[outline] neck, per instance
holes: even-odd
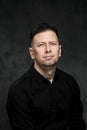
[[[40,67],[36,65],[34,65],[34,68],[43,76],[52,83],[53,81],[54,76],[55,74],[56,66],[49,66],[45,67],[47,66]]]

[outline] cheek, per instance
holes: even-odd
[[[56,49],[54,52],[56,58],[59,58],[60,52],[60,50]]]
[[[61,49],[62,48],[58,48],[58,55],[60,53]]]
[[[42,57],[42,52],[44,51],[41,51],[37,50],[39,51],[34,51],[34,56],[38,58],[41,57]]]
[[[56,55],[60,54],[59,53],[59,49],[57,48],[53,50],[53,53]]]

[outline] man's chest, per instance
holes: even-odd
[[[37,85],[39,84],[33,82],[32,97],[32,112],[36,113],[42,116],[47,116],[52,113],[55,115],[59,116],[59,115],[63,116],[61,115],[65,116],[64,115],[66,116],[69,112],[71,108],[72,102],[72,92],[70,88],[70,86],[68,86],[66,82],[62,82],[64,83],[60,82],[60,83],[55,82],[52,84],[48,83],[50,82],[47,83],[47,82],[40,85]]]

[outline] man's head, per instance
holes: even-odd
[[[59,43],[59,36],[57,31],[55,27],[51,25],[50,25],[47,23],[41,23],[37,25],[30,34],[30,37],[31,47],[29,47],[29,50],[31,57],[34,61],[34,65],[39,68],[40,67],[44,67],[42,66],[46,67],[55,66],[58,60],[61,55],[61,45]]]

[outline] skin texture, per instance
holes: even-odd
[[[41,32],[39,33],[34,36],[32,43],[32,47],[29,47],[29,50],[31,57],[34,61],[34,66],[38,72],[42,74],[42,75],[48,79],[51,79],[52,81],[55,72],[56,64],[61,56],[61,45],[59,44],[59,40],[55,32],[50,30],[45,30],[47,31]]]

